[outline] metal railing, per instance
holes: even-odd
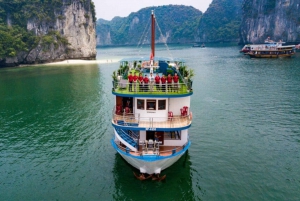
[[[190,125],[192,121],[191,115],[179,116],[167,117],[140,117],[139,113],[124,113],[120,115],[115,113],[115,110],[113,110],[112,119],[114,124],[122,126],[131,127],[141,127],[146,128],[150,130],[154,130],[156,128],[165,128],[184,127]]]
[[[169,94],[174,94],[172,95],[181,94],[189,94],[192,90],[192,83],[189,81],[184,81],[184,83],[168,83],[164,84],[160,83],[158,84],[154,83],[150,83],[146,84],[145,83],[141,84],[138,82],[129,83],[128,80],[121,79],[120,81],[113,81],[113,91],[117,93],[124,93],[129,94],[127,93],[138,94],[162,94],[160,95]]]

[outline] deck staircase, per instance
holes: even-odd
[[[116,131],[119,137],[120,137],[119,140],[125,145],[133,151],[137,151],[137,147],[138,145],[137,143],[138,139],[138,135],[133,131],[129,130],[128,133],[124,130],[120,128],[115,128]]]

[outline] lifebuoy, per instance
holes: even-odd
[[[189,117],[190,115],[190,120],[194,119],[193,118],[192,112],[190,112]]]

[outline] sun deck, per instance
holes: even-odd
[[[158,84],[160,85],[153,84],[143,85],[139,85],[139,83],[133,83],[132,86],[132,91],[129,91],[129,85],[130,85],[127,80],[121,80],[119,81],[114,83],[113,93],[116,95],[124,95],[141,96],[146,95],[167,96],[175,96],[190,95],[193,93],[191,87],[191,83],[182,83],[174,84],[174,83],[167,85],[169,84]]]

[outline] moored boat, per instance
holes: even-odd
[[[295,45],[281,45],[285,43],[281,41],[277,42],[275,42],[271,40],[266,40],[264,44],[258,44],[250,45],[250,51],[245,54],[248,55],[252,58],[273,58],[286,57],[290,57],[294,55],[295,53]]]
[[[111,141],[113,148],[130,164],[137,169],[143,174],[160,174],[162,170],[166,169],[173,164],[187,151],[191,144],[189,136],[188,129],[192,123],[192,116],[190,100],[193,93],[191,79],[192,71],[186,71],[185,61],[181,59],[158,57],[155,54],[155,19],[153,11],[151,17],[151,52],[150,57],[143,57],[125,58],[120,61],[120,68],[113,73],[113,84],[112,93],[115,97],[115,105],[112,112],[112,125],[114,129],[114,137]],[[141,178],[147,178],[142,175]]]

